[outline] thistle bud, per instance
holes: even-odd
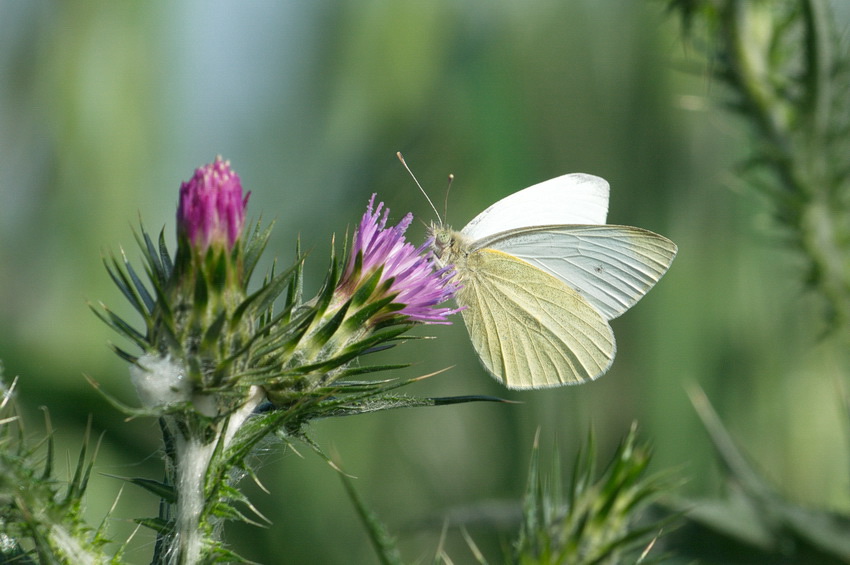
[[[154,310],[150,336],[154,350],[182,363],[185,369],[185,380],[190,383],[193,403],[198,406],[198,399],[212,389],[221,390],[239,388],[238,381],[226,366],[226,360],[240,344],[250,339],[255,321],[252,316],[242,315],[233,320],[237,308],[246,297],[246,286],[243,231],[248,197],[244,196],[239,176],[232,170],[228,161],[217,158],[214,162],[197,169],[191,179],[180,185],[177,215],[177,250],[174,264],[164,285],[160,302]],[[217,409],[208,409],[200,412],[214,413]]]
[[[177,217],[178,238],[187,239],[191,246],[203,253],[213,246],[220,247],[231,250],[242,232],[248,196],[243,197],[241,182],[238,175],[231,170],[229,162],[217,157],[213,163],[197,169],[190,180],[181,184]]]

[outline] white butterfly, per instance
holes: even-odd
[[[616,350],[614,335],[608,321],[621,315],[638,301],[667,271],[677,252],[677,246],[665,237],[637,227],[606,225],[610,185],[602,178],[586,174],[568,174],[532,186],[502,199],[479,214],[459,232],[442,225],[431,225],[432,245],[439,266],[454,265],[461,288],[455,295],[473,345],[486,370],[510,389],[549,387],[579,383],[602,376],[611,366]]]

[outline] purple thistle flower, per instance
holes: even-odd
[[[204,251],[214,244],[226,244],[228,250],[232,249],[243,228],[245,216],[245,209],[250,193],[244,197],[239,176],[231,170],[229,161],[223,161],[218,156],[213,164],[206,165],[196,170],[192,179],[181,184],[177,217],[178,234],[185,236],[194,247]]]
[[[393,302],[404,305],[397,313],[408,317],[413,321],[425,323],[450,324],[446,317],[459,311],[455,308],[434,308],[453,297],[458,288],[451,280],[455,273],[452,265],[436,270],[433,256],[428,250],[432,241],[427,241],[417,248],[405,240],[404,233],[411,223],[413,216],[409,213],[395,226],[386,228],[389,211],[382,202],[374,208],[374,193],[353,239],[353,244],[339,288],[354,289],[377,269],[382,268],[380,283],[393,279],[388,294],[397,294]],[[357,257],[362,254],[361,271],[356,272]]]

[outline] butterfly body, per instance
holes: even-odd
[[[455,299],[463,308],[462,315],[475,350],[488,372],[510,388],[537,388],[574,384],[597,378],[611,367],[617,347],[608,321],[623,313],[645,294],[666,271],[676,254],[676,245],[662,236],[639,228],[605,225],[609,186],[602,178],[574,173],[535,185],[502,199],[477,216],[459,232],[438,224],[431,227],[432,248],[439,266],[453,265],[460,288]]]

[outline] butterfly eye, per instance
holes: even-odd
[[[432,230],[431,235],[433,238],[433,243],[432,245],[434,249],[440,252],[446,249],[450,245],[452,238],[451,234],[446,231],[442,230],[438,230],[434,229],[436,230]]]

